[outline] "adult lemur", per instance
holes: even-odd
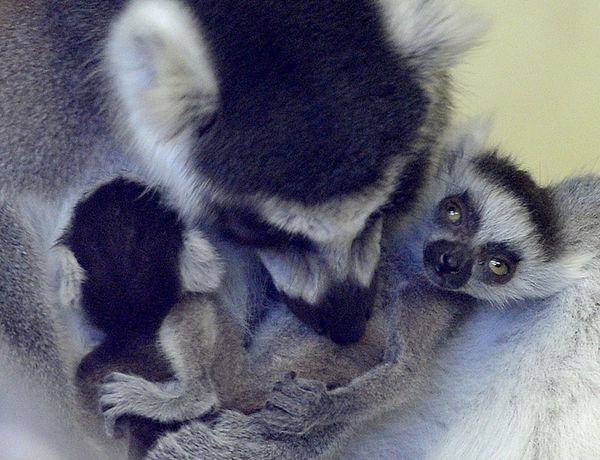
[[[573,179],[542,189],[510,160],[482,147],[477,130],[468,132],[447,145],[447,159],[441,160],[433,183],[409,225],[403,218],[402,231],[386,245],[381,267],[386,286],[382,291],[382,310],[378,310],[365,340],[356,344],[356,360],[364,359],[375,335],[387,334],[382,364],[342,386],[330,390],[320,382],[289,376],[277,383],[265,409],[248,417],[227,410],[211,423],[193,421],[161,440],[148,458],[301,458],[333,456],[367,458],[545,458],[558,454],[562,458],[594,458],[600,451],[600,440],[594,429],[600,407],[599,354],[600,333],[596,319],[598,247],[597,224],[600,182],[592,176]],[[119,374],[105,384],[103,401],[110,417],[130,413],[173,420],[159,394],[148,381]],[[339,359],[339,348],[332,344],[298,350],[295,333],[280,327],[287,335],[278,338],[268,333],[258,343],[278,355],[288,346],[292,357],[289,363],[252,361],[253,366],[294,367],[293,357],[301,362],[300,370],[308,376],[317,362]],[[188,344],[202,342],[197,325],[190,326],[185,317],[164,324],[162,338],[171,359],[187,363],[185,376],[189,376],[194,348]],[[450,339],[429,341],[423,331],[432,327],[440,338],[449,330],[454,311],[474,305],[473,315],[466,317]],[[397,410],[373,420],[370,431],[361,424],[349,447],[340,443],[360,421],[392,409]],[[424,378],[423,367],[436,345],[441,347],[432,372]],[[248,375],[235,370],[236,358],[216,358],[234,366],[226,378],[242,380]],[[345,379],[355,376],[358,368],[345,368],[341,359],[338,370]],[[427,356],[411,355],[416,340]],[[313,357],[309,364],[301,359],[304,351]],[[424,385],[425,393],[414,392],[414,385]],[[468,294],[476,303],[451,292]]]
[[[323,2],[256,0],[211,2],[199,0],[155,0],[70,2],[45,0],[31,5],[3,0],[0,6],[3,72],[0,105],[0,143],[5,151],[0,164],[3,186],[61,196],[65,185],[77,184],[131,163],[126,152],[139,151],[151,181],[165,185],[180,212],[189,220],[208,215],[236,237],[257,246],[260,257],[288,304],[303,319],[341,344],[355,341],[362,335],[372,302],[371,280],[379,254],[379,233],[366,230],[368,220],[390,203],[409,205],[420,184],[438,134],[446,123],[449,105],[448,69],[480,30],[441,0]]]
[[[134,148],[148,160],[143,174],[164,186],[188,225],[202,215],[237,239],[253,244],[286,302],[300,314],[307,303],[318,308],[305,318],[340,342],[353,341],[362,334],[368,313],[372,274],[379,256],[378,226],[368,225],[377,219],[377,210],[389,203],[408,207],[418,192],[430,152],[437,150],[437,136],[448,121],[449,68],[471,42],[475,24],[450,10],[446,2],[432,0],[323,2],[229,1],[160,1],[134,2],[125,9],[122,1],[95,0],[84,2],[65,0],[17,1],[1,0],[0,5],[0,82],[0,185],[10,202],[15,195],[27,192],[60,201],[75,187],[125,167],[132,168],[128,153]],[[19,354],[30,377],[46,382],[40,375],[54,375],[56,383],[71,376],[73,357],[51,366],[43,353],[14,345],[18,338],[52,337],[61,326],[53,314],[53,300],[44,296],[29,309],[3,309],[2,335],[8,355]],[[17,279],[46,276],[45,250],[52,244],[44,237],[61,234],[55,230],[43,233],[40,258],[29,266],[17,265],[25,272],[2,286],[2,305],[31,288],[18,283]],[[58,214],[53,203],[32,207],[32,217],[21,217],[36,227],[51,226]],[[51,400],[70,402],[71,394],[49,385]],[[29,328],[31,317],[45,318]],[[2,233],[1,245],[14,244]],[[122,13],[108,37],[109,26]],[[50,341],[61,350],[61,339]]]
[[[307,1],[282,2],[259,0],[184,3],[174,0],[140,0],[129,3],[112,27],[107,41],[106,62],[120,110],[120,126],[132,138],[152,180],[165,186],[179,211],[189,219],[211,220],[236,240],[254,247],[288,306],[301,318],[339,343],[354,342],[362,336],[373,299],[372,277],[379,257],[380,226],[370,225],[386,206],[409,206],[422,182],[431,151],[435,149],[437,133],[447,123],[447,69],[479,27],[467,27],[439,1],[323,1],[316,7]]]

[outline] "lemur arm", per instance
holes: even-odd
[[[447,293],[443,294],[418,283],[401,292],[401,297],[395,300],[399,303],[395,321],[396,326],[388,338],[384,362],[361,376],[354,379],[346,386],[328,390],[322,382],[297,378],[291,373],[274,385],[273,391],[265,408],[256,415],[270,432],[301,435],[308,433],[316,427],[365,420],[389,408],[400,407],[414,396],[426,375],[426,368],[438,345],[446,336],[452,324],[457,309],[464,307],[465,299]]]
[[[431,290],[424,290],[413,284],[410,289],[394,291],[383,301],[395,308],[393,321],[397,325],[389,336],[383,363],[344,386],[327,392],[322,385],[317,392],[302,387],[306,381],[288,376],[273,394],[271,406],[249,416],[233,411],[222,411],[214,422],[210,424],[191,420],[178,431],[164,435],[146,457],[150,460],[165,460],[207,458],[218,460],[243,459],[288,459],[331,458],[344,437],[352,433],[353,426],[366,418],[393,407],[399,407],[415,393],[425,375],[427,363],[454,323],[457,307],[464,307],[464,299],[454,303],[448,296],[432,295]],[[311,406],[305,398],[296,399],[296,393],[315,399],[317,408],[311,413],[304,410],[305,405]],[[280,407],[284,404],[300,411],[295,413],[284,412]],[[294,394],[286,393],[288,387]]]

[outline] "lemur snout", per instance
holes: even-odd
[[[459,255],[455,253],[443,253],[440,257],[435,267],[437,272],[442,274],[447,273],[456,273],[460,267],[460,263],[461,259]]]
[[[471,275],[473,261],[468,247],[462,243],[443,240],[439,240],[427,244],[424,250],[424,263],[433,282],[443,288],[450,289],[457,289],[463,286],[467,282]]]

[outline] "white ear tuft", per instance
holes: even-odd
[[[486,147],[493,123],[493,116],[479,117],[470,119],[465,123],[454,126],[448,130],[444,137],[443,143],[445,151],[450,151],[460,153],[460,155],[468,158],[481,153]]]
[[[218,97],[217,81],[210,63],[209,54],[202,38],[200,26],[193,18],[192,12],[175,0],[133,0],[112,27],[108,40],[106,58],[109,72],[116,88],[118,98],[123,107],[123,115],[133,134],[144,147],[163,142],[177,136],[186,136],[213,118],[217,109]]]
[[[277,290],[284,293],[292,299],[302,299],[306,302],[313,305],[317,304],[329,283],[329,278],[323,267],[323,263],[317,258],[299,250],[289,250],[282,252],[269,249],[262,249],[257,252],[263,264],[270,274]]]
[[[411,59],[418,68],[424,71],[436,71],[450,67],[467,51],[475,45],[488,27],[488,23],[465,8],[459,1],[445,0],[378,0],[388,32],[392,40],[398,47],[401,54]]]
[[[184,246],[180,261],[180,271],[183,289],[192,292],[211,292],[218,288],[221,282],[224,272],[224,265],[213,247],[200,231],[196,230],[187,231],[184,237]]]

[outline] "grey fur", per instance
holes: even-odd
[[[378,272],[382,293],[364,338],[356,344],[342,347],[313,332],[282,308],[275,305],[254,334],[249,349],[244,346],[245,325],[234,319],[222,304],[204,296],[190,296],[167,317],[160,333],[162,348],[174,367],[179,385],[150,382],[139,377],[113,374],[103,386],[101,398],[110,429],[116,417],[135,414],[163,421],[183,421],[204,415],[208,409],[220,409],[214,422],[191,421],[178,431],[163,438],[148,458],[309,458],[333,455],[354,424],[367,419],[387,408],[405,406],[424,383],[422,379],[430,359],[453,325],[457,314],[465,309],[465,298],[460,295],[453,298],[444,293],[436,297],[428,283],[413,283],[415,276],[405,271],[410,264],[396,247],[390,247]],[[278,411],[260,410],[268,400],[278,407],[291,401],[294,394],[302,398],[293,402],[299,419],[311,417],[307,425],[280,416]],[[271,395],[271,384],[287,374],[277,385],[278,392]],[[337,404],[338,392],[340,401],[353,400],[352,406]],[[282,427],[290,434],[272,437]],[[238,285],[253,285],[252,280],[247,277],[244,284],[237,280]],[[338,390],[326,391],[326,385],[312,379],[317,379]],[[304,408],[316,408],[318,413],[305,413]],[[377,372],[366,372],[376,366]]]
[[[100,419],[92,412],[86,412],[77,405],[73,380],[73,373],[82,353],[74,331],[67,328],[69,313],[60,303],[56,294],[54,264],[49,260],[48,245],[35,222],[59,215],[59,207],[49,202],[33,200],[29,197],[8,197],[3,194],[0,198],[0,231],[2,243],[0,247],[0,302],[2,315],[0,321],[0,364],[3,370],[0,380],[0,408],[2,412],[3,454],[16,456],[22,447],[19,442],[39,443],[30,448],[28,455],[35,455],[37,447],[50,457],[53,453],[61,458],[79,458],[82,450],[91,458],[120,458],[125,445],[116,442],[106,443],[99,434]],[[12,437],[11,433],[19,433],[22,438]]]
[[[117,170],[128,162],[111,132],[110,122],[104,109],[106,100],[103,79],[97,71],[102,42],[110,17],[118,7],[119,2],[88,2],[85,7],[68,1],[50,2],[16,1],[3,0],[0,4],[0,60],[4,63],[0,70],[2,86],[0,93],[0,187],[34,192],[46,196],[62,198],[70,186],[81,185],[105,171]]]

